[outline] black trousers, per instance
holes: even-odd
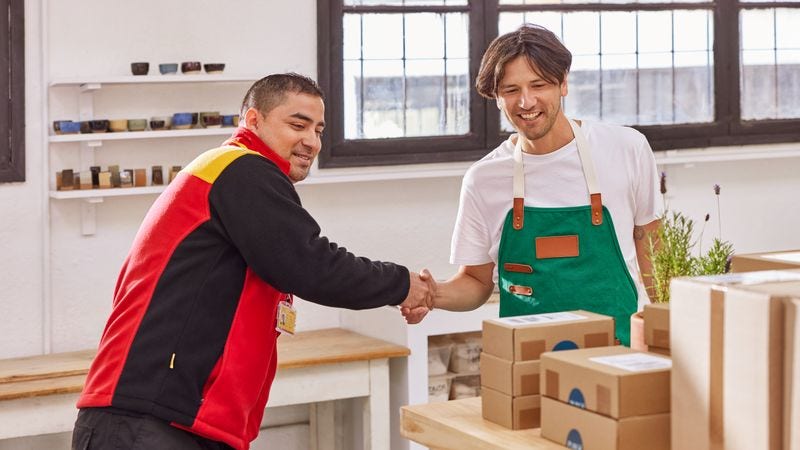
[[[79,411],[72,437],[72,450],[227,450],[233,448],[223,443],[210,440],[169,425],[166,421],[147,415],[126,414],[120,411],[113,411],[103,408],[87,408]]]

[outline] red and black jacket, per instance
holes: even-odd
[[[240,128],[226,146],[203,153],[181,172],[153,204],[136,236],[116,285],[112,310],[77,406],[81,408],[106,407],[155,416],[202,436],[245,450],[257,435],[276,368],[276,311],[278,303],[294,294],[318,304],[354,309],[363,309],[401,303],[409,289],[407,268],[357,257],[321,236],[319,226],[302,206],[288,175],[289,165],[251,132]]]

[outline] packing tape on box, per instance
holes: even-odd
[[[710,408],[709,435],[712,450],[724,450],[723,417],[723,355],[724,333],[724,309],[725,289],[714,286],[711,291],[710,306],[711,310],[710,339],[711,354],[710,369],[710,397],[709,402]]]

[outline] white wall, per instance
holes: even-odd
[[[43,166],[49,157],[54,167],[78,163],[78,144],[55,144],[48,151],[44,138],[53,119],[77,119],[76,88],[44,88],[52,78],[128,74],[131,61],[149,61],[154,74],[158,63],[192,60],[227,63],[227,74],[262,74],[290,70],[316,75],[316,0],[244,1],[224,2],[206,0],[107,2],[102,0],[66,1],[33,0],[26,2],[26,135],[27,159],[26,182],[0,185],[0,358],[95,347],[110,307],[112,291],[120,265],[152,197],[112,198],[97,206],[97,234],[81,236],[79,200],[47,201],[46,192],[54,174],[48,172],[46,181]],[[403,263],[414,269],[429,267],[439,279],[451,275],[456,269],[448,264],[449,242],[458,202],[459,177],[297,186],[304,204],[320,223],[324,234],[360,255]],[[800,248],[798,193],[800,189],[800,158],[699,164],[689,167],[674,165],[664,167],[669,176],[670,206],[698,220],[709,213],[713,214],[705,238],[716,236],[716,200],[711,189],[714,183],[722,185],[721,208],[724,239],[732,240],[739,252]],[[197,111],[219,104],[234,112],[247,85],[235,85],[194,92],[197,87],[149,87],[130,92],[130,87],[105,89],[95,97],[97,115],[111,118],[167,114],[181,110]],[[185,164],[197,151],[216,145],[218,138],[190,138],[132,144],[112,143],[96,151],[99,164]],[[338,315],[327,308],[300,304],[300,328],[311,329],[338,325]],[[49,117],[43,117],[44,104],[50,109]]]

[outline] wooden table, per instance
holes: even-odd
[[[268,407],[311,403],[311,441],[315,449],[331,449],[335,442],[334,401],[359,397],[363,403],[364,449],[388,450],[390,437],[389,376],[389,359],[409,355],[409,350],[404,347],[342,329],[326,329],[298,333],[294,336],[282,336],[278,342],[278,371],[272,386]],[[60,432],[71,431],[77,414],[76,403],[95,350],[82,351],[4,360],[0,360],[0,439]]]
[[[483,419],[481,413],[481,399],[477,397],[445,402],[405,406],[401,408],[401,432],[404,437],[433,449],[484,450],[489,449],[518,450],[562,450],[566,448],[541,437],[540,429],[511,430]]]

